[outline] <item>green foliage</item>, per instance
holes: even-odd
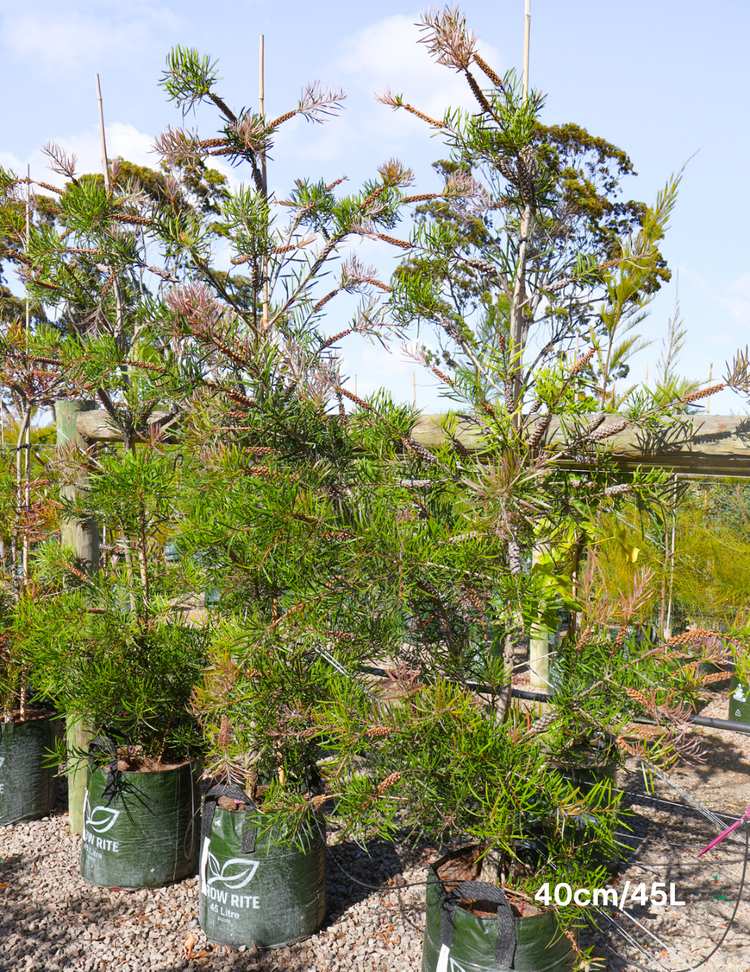
[[[196,725],[187,710],[190,695],[205,662],[206,632],[191,616],[197,606],[194,591],[199,572],[189,560],[177,565],[166,562],[163,549],[180,516],[181,456],[169,448],[144,445],[136,450],[112,451],[89,463],[87,489],[71,499],[63,495],[60,510],[64,521],[96,519],[103,525],[107,542],[101,568],[89,578],[71,550],[52,544],[38,554],[41,577],[65,577],[65,588],[52,598],[36,599],[27,605],[21,622],[34,668],[35,688],[58,705],[70,718],[83,719],[97,731],[104,731],[151,759],[168,760],[199,753],[202,746]]]
[[[655,210],[616,200],[619,181],[633,168],[623,152],[573,126],[545,130],[538,119],[542,97],[523,98],[515,75],[496,77],[451,11],[425,16],[426,37],[439,60],[463,72],[477,100],[478,113],[449,112],[440,125],[449,147],[444,192],[417,215],[414,256],[399,269],[390,288],[348,251],[362,237],[407,249],[409,243],[391,234],[401,218],[412,173],[392,159],[357,191],[340,193],[339,183],[299,179],[283,201],[267,196],[263,163],[280,125],[298,114],[317,121],[339,108],[341,93],[309,86],[294,109],[274,120],[230,107],[216,92],[216,65],[194,51],[177,48],[161,82],[183,112],[207,100],[221,113],[215,138],[169,128],[158,140],[165,174],[122,164],[108,192],[99,177],[75,176],[69,162],[55,153],[66,186],[36,219],[23,256],[30,293],[59,311],[55,328],[40,326],[8,343],[5,360],[25,363],[23,401],[95,396],[123,441],[66,457],[58,469],[65,521],[98,520],[106,534],[102,567],[91,577],[59,543],[38,546],[39,582],[62,576],[65,588],[23,606],[39,690],[155,760],[203,752],[208,774],[238,783],[260,802],[265,821],[296,821],[331,797],[345,833],[465,835],[496,855],[496,878],[527,888],[542,874],[589,886],[601,878],[601,853],[612,853],[617,799],[610,786],[573,783],[581,751],[606,745],[664,762],[689,749],[682,705],[696,694],[677,669],[675,647],[625,642],[655,596],[650,575],[631,576],[637,545],[621,522],[630,502],[658,518],[665,477],[641,472],[623,482],[606,442],[623,425],[598,413],[594,352],[612,344],[605,389],[629,352],[617,343],[666,274],[657,249],[675,195],[670,189]],[[363,400],[346,389],[336,348],[350,334],[383,341],[422,322],[441,328],[449,376],[427,352],[416,355],[437,373],[457,403],[428,448],[414,437],[414,411],[381,394]],[[560,659],[567,683],[543,719],[533,721],[510,704],[511,668],[533,629],[554,629],[563,607],[574,615]],[[590,548],[612,544],[628,563],[626,582],[608,593]],[[667,423],[676,400],[663,389],[630,405],[644,423]],[[344,293],[361,301],[348,327],[329,337],[324,314]],[[207,167],[215,154],[250,173],[248,183],[230,190]],[[665,730],[657,747],[631,742],[632,720],[645,714]],[[538,360],[526,361],[530,329],[551,329]],[[580,362],[565,357],[576,329],[592,342]],[[493,83],[482,90],[469,69],[475,63]],[[393,106],[414,111],[399,95],[385,97]]]
[[[54,700],[70,721],[82,719],[97,732],[105,732],[119,743],[138,748],[139,755],[166,762],[183,760],[187,754],[200,754],[201,738],[186,708],[204,661],[205,634],[167,615],[154,620],[148,627],[136,627],[128,616],[128,605],[122,590],[101,580],[95,604],[87,589],[68,592],[50,602],[29,606],[23,621],[28,625],[27,648],[34,665],[37,692]]]
[[[177,46],[167,57],[167,67],[161,82],[170,98],[186,113],[209,94],[217,78],[216,63],[212,63],[208,56],[202,56],[194,49]]]
[[[431,322],[440,342],[440,355],[460,386],[467,382],[481,387],[485,399],[514,411],[533,402],[539,373],[582,343],[597,349],[597,358],[577,375],[575,387],[607,403],[613,380],[627,376],[629,357],[645,344],[636,332],[646,305],[670,275],[659,249],[680,179],[671,180],[654,207],[620,199],[622,180],[635,173],[624,151],[574,124],[545,126],[539,117],[545,100],[536,92],[525,98],[514,72],[498,77],[478,54],[476,39],[465,26],[446,27],[455,13],[447,10],[424,17],[425,41],[439,63],[450,64],[465,77],[477,103],[476,113],[448,111],[440,122],[424,117],[400,96],[385,95],[384,102],[419,115],[442,134],[452,155],[435,166],[446,182],[443,192],[418,205],[412,252],[396,274],[392,307],[399,318]],[[492,84],[482,88],[472,72],[475,65]],[[455,45],[462,48],[460,57],[444,53]]]

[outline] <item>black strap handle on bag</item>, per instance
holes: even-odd
[[[256,828],[250,824],[250,816],[256,808],[250,797],[235,784],[215,784],[205,793],[202,821],[202,831],[204,836],[210,838],[213,818],[218,799],[222,797],[233,799],[246,805],[245,817],[242,835],[241,851],[243,855],[254,853],[257,834]]]
[[[442,906],[441,916],[440,943],[448,949],[452,947],[456,911],[459,901],[465,899],[487,901],[497,904],[498,942],[495,959],[497,964],[508,969],[512,968],[516,944],[515,920],[508,899],[501,888],[486,882],[466,881],[447,894]]]

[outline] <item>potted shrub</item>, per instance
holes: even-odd
[[[303,644],[259,632],[269,624],[258,615],[242,624],[224,623],[209,647],[211,664],[194,697],[194,709],[204,729],[207,747],[206,774],[211,781],[205,795],[199,870],[199,921],[209,940],[234,947],[254,943],[258,947],[277,947],[313,933],[322,923],[326,911],[325,820],[317,811],[322,790],[316,765],[317,743],[310,735],[306,710],[325,700],[331,675],[326,661],[315,657],[312,643]]]
[[[94,580],[78,570],[69,550],[62,549],[56,566],[70,578],[67,589],[49,602],[40,602],[30,613],[38,685],[72,721],[84,715],[96,739],[86,752],[69,753],[67,757],[88,758],[89,774],[85,803],[80,865],[85,879],[94,885],[130,887],[160,885],[182,878],[195,867],[198,844],[200,733],[186,706],[205,660],[206,633],[187,616],[196,576],[190,561],[168,564],[163,556],[163,539],[174,525],[179,491],[179,465],[167,447],[154,443],[135,450],[115,451],[100,458],[90,476],[85,495],[63,503],[67,516],[96,517],[108,526],[108,552]]]
[[[58,734],[54,721],[57,713],[48,705],[34,697],[34,670],[24,638],[24,627],[28,621],[25,598],[11,604],[3,603],[0,613],[0,826],[45,817],[55,807],[56,769],[51,760]],[[34,595],[39,596],[42,590],[35,585]]]
[[[457,965],[477,969],[546,967],[572,969],[577,961],[573,931],[580,914],[575,907],[550,910],[534,898],[542,886],[568,883],[573,889],[603,883],[605,872],[599,856],[603,842],[613,851],[618,799],[602,786],[584,795],[552,766],[540,733],[512,715],[506,723],[489,717],[477,696],[441,680],[424,683],[416,673],[392,672],[392,702],[348,696],[325,708],[319,718],[322,745],[336,756],[328,767],[331,792],[338,797],[337,813],[349,822],[350,829],[363,836],[413,830],[431,840],[455,839],[464,845],[432,864],[428,875],[427,916],[423,969],[435,972],[444,945]],[[583,841],[575,821],[589,811],[595,833]],[[455,920],[455,935],[446,939],[451,914]],[[371,770],[365,776],[355,771],[362,763]],[[561,934],[567,928],[574,940]]]
[[[390,289],[354,256],[342,259],[351,239],[374,234],[388,243],[411,173],[395,161],[385,162],[359,192],[343,194],[336,179],[329,184],[298,180],[281,210],[266,192],[265,158],[280,125],[296,114],[318,122],[339,108],[342,93],[309,85],[295,109],[275,119],[232,109],[218,93],[215,65],[192,50],[175,49],[169,57],[162,85],[184,112],[201,100],[213,103],[221,113],[218,136],[203,140],[169,130],[156,141],[166,165],[176,168],[217,151],[244,165],[252,183],[222,196],[215,213],[206,209],[189,228],[165,219],[158,227],[164,249],[189,270],[189,280],[163,289],[159,312],[149,317],[153,342],[180,350],[151,382],[183,395],[182,435],[187,495],[179,541],[182,554],[204,573],[199,589],[214,592],[208,670],[194,694],[192,710],[204,730],[208,779],[200,867],[200,921],[209,938],[227,945],[274,946],[310,933],[321,923],[325,910],[325,838],[318,807],[321,785],[316,764],[320,752],[309,711],[326,704],[333,682],[362,682],[358,666],[393,625],[390,618],[375,616],[367,594],[354,583],[363,548],[357,538],[361,509],[349,497],[353,482],[369,479],[359,435],[350,433],[343,400],[363,401],[344,387],[335,346],[349,334],[379,335],[387,330],[376,296]],[[361,300],[351,325],[333,336],[325,334],[320,313],[345,301],[352,294]],[[409,429],[410,410],[391,408],[376,437],[387,437],[390,453]],[[232,270],[225,272],[215,253],[192,244],[213,231],[231,247]],[[323,288],[322,278],[333,271],[337,279]]]
[[[59,731],[55,713],[48,700],[41,697],[29,641],[30,615],[33,604],[55,596],[60,580],[45,569],[60,518],[54,500],[54,489],[45,460],[49,457],[49,429],[32,429],[32,420],[50,384],[23,356],[28,333],[15,321],[6,328],[3,321],[2,344],[9,357],[2,361],[0,376],[0,407],[3,411],[0,458],[0,825],[47,816],[55,805],[56,769],[51,758]],[[8,413],[19,420],[6,421]]]

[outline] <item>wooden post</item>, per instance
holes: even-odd
[[[80,521],[69,519],[61,523],[61,534],[63,543],[72,548],[85,563],[88,576],[93,576],[99,569],[99,536],[98,525],[94,519]],[[71,446],[85,448],[85,440],[76,430],[76,421],[80,412],[97,409],[96,402],[76,400],[56,403],[57,448],[63,455],[70,450]],[[86,765],[84,760],[68,759],[68,782],[69,828],[71,833],[81,834],[84,795],[86,786]],[[82,750],[87,751],[94,734],[85,713],[68,713],[66,720],[66,743],[69,753]],[[81,493],[82,477],[80,472],[72,477],[73,481],[62,488],[62,496],[72,500]]]
[[[529,663],[530,685],[548,692],[550,688],[549,679],[549,653],[550,649],[549,634],[545,626],[540,623],[533,623],[530,630],[529,651]],[[549,552],[549,545],[542,542],[536,542],[532,551],[532,564],[539,563],[541,556]],[[540,614],[544,608],[543,603],[540,607]]]

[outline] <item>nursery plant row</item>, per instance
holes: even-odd
[[[0,455],[0,823],[48,813],[54,763],[66,764],[72,827],[82,834],[81,874],[98,887],[152,887],[199,870],[201,924],[211,941],[272,947],[312,933],[325,915],[325,828],[333,820],[345,839],[452,839],[463,848],[431,867],[423,969],[571,968],[580,961],[575,906],[537,908],[533,897],[544,883],[599,888],[621,854],[615,768],[629,755],[663,768],[697,751],[689,720],[707,686],[737,671],[731,712],[748,713],[745,617],[727,606],[674,636],[674,518],[691,497],[662,470],[622,471],[607,444],[621,429],[667,430],[710,394],[678,378],[674,344],[655,389],[620,391],[633,336],[653,295],[670,276],[659,249],[680,181],[672,178],[652,206],[619,199],[619,183],[633,168],[623,151],[575,126],[544,125],[542,96],[493,71],[459,12],[426,12],[423,36],[436,60],[464,76],[476,105],[435,119],[390,92],[381,99],[442,135],[444,155],[428,192],[399,160],[384,160],[358,190],[348,192],[339,172],[325,182],[299,178],[282,199],[267,191],[266,165],[279,129],[295,117],[321,122],[340,108],[341,93],[308,85],[296,107],[274,120],[230,102],[210,57],[178,47],[168,57],[161,87],[183,113],[213,111],[219,126],[205,138],[186,124],[165,129],[155,142],[162,163],[152,170],[105,158],[103,175],[78,173],[75,160],[54,144],[46,148],[55,181],[33,182],[0,170],[0,259],[21,274],[26,301],[3,304],[0,377],[5,408]],[[351,388],[339,353],[345,342],[363,340],[405,347],[440,383],[451,405],[430,448],[412,435],[417,410],[381,391],[361,396]],[[528,661],[555,692],[542,710],[522,711],[510,698],[514,669]],[[360,258],[362,240],[401,256],[389,281]],[[737,354],[720,384],[745,395],[750,388],[747,355]],[[215,155],[239,168],[248,182],[231,186],[210,163]],[[106,436],[84,435],[82,413],[105,410]],[[477,427],[469,449],[457,427],[466,414]]]

